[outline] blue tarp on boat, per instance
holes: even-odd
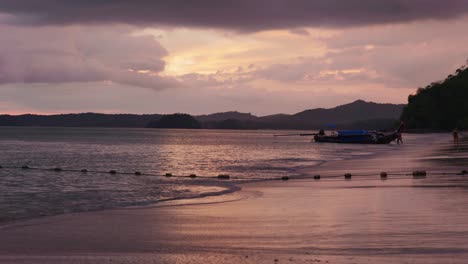
[[[341,130],[336,132],[339,134],[337,135],[342,136],[360,135],[368,135],[372,133],[371,131],[365,130]]]

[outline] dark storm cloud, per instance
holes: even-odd
[[[464,0],[321,0],[208,0],[189,1],[181,0],[156,1],[152,0],[79,0],[1,0],[0,5],[0,12],[17,16],[11,21],[29,24],[79,24],[122,23],[142,25],[156,25],[194,27],[223,28],[244,31],[252,31],[277,28],[292,28],[308,26],[320,26],[337,27],[406,22],[427,19],[449,19],[468,13],[468,1]]]

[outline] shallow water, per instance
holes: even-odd
[[[309,137],[273,137],[274,131],[185,130],[122,129],[92,128],[59,128],[1,127],[0,132],[1,164],[0,175],[0,222],[71,212],[95,210],[134,205],[145,205],[165,200],[195,197],[205,194],[215,194],[233,190],[233,181],[269,179],[287,176],[303,177],[313,173],[315,167],[323,170],[324,164],[366,159],[399,151],[398,170],[408,170],[414,167],[413,159],[420,159],[422,150],[428,160],[435,155],[429,154],[435,146],[428,146],[423,151],[420,143],[429,140],[445,147],[449,146],[446,138],[439,135],[408,135],[406,145],[361,145],[317,144],[311,143]],[[224,182],[214,178],[217,174],[229,174],[233,180]],[[360,170],[379,171],[380,167],[374,168],[371,162],[359,167]],[[192,173],[200,176],[195,179],[176,176],[187,176]],[[59,167],[65,170],[78,170],[55,172],[49,169]],[[174,177],[162,177],[167,172],[173,173]],[[143,176],[134,176],[135,171],[143,172]],[[117,175],[105,173],[116,169]],[[339,173],[328,168],[328,174]],[[80,173],[80,169],[87,169],[89,173]],[[20,169],[26,165],[33,169]],[[448,157],[456,156],[449,152]]]

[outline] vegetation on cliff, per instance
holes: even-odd
[[[147,127],[152,128],[178,128],[193,129],[197,129],[201,128],[201,126],[199,122],[193,117],[191,115],[187,114],[175,113],[177,114],[164,115],[158,120],[150,122],[147,126]]]
[[[416,94],[408,96],[408,104],[404,109],[401,118],[406,124],[408,128],[419,129],[442,130],[451,130],[455,128],[464,129],[468,129],[468,70],[467,66],[463,66],[455,71],[455,73],[448,76],[445,80],[438,82],[434,82],[423,88],[419,88]]]

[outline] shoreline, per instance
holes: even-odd
[[[26,223],[30,221],[39,220],[52,218],[70,214],[91,213],[111,210],[130,209],[134,209],[151,208],[160,206],[164,206],[182,204],[190,204],[190,201],[202,200],[206,198],[210,199],[211,198],[222,197],[231,194],[236,193],[242,189],[237,184],[220,184],[216,185],[201,185],[203,186],[214,187],[223,189],[218,191],[210,191],[204,192],[187,197],[175,197],[162,199],[155,202],[151,202],[142,204],[138,204],[130,205],[119,207],[99,209],[83,211],[74,211],[63,213],[54,214],[41,216],[37,216],[30,218],[17,219],[3,222],[0,222],[0,230],[3,228],[7,228],[10,226],[21,225],[21,223]]]
[[[287,178],[293,180],[298,180],[311,179],[315,175],[321,175],[323,180],[329,177],[334,178],[342,177],[346,173],[350,173],[354,176],[359,176],[363,173],[367,175],[371,171],[378,180],[380,172],[387,171],[390,177],[391,172],[386,169],[367,168],[360,162],[372,160],[370,163],[383,164],[382,160],[386,160],[402,156],[399,151],[407,145],[398,145],[392,144],[384,146],[390,148],[385,152],[367,154],[362,156],[355,156],[349,159],[325,161],[290,172]],[[204,182],[194,186],[204,186],[220,188],[224,190],[203,192],[189,197],[179,197],[167,198],[156,201],[143,204],[126,205],[126,206],[85,211],[79,211],[55,214],[9,221],[0,223],[0,228],[19,222],[58,216],[65,214],[69,214],[105,211],[106,210],[116,210],[128,208],[147,208],[156,207],[161,204],[180,203],[185,204],[189,204],[194,200],[207,197],[217,197],[240,191],[241,189],[240,185],[247,183],[266,182],[282,180],[281,177],[255,179],[239,178],[234,177],[232,180],[219,180],[219,182]],[[405,172],[411,173],[414,170],[426,170],[426,168],[419,165],[422,162],[416,161],[405,161],[408,168]],[[335,146],[345,148],[354,147],[361,148],[363,145],[349,145],[337,145]],[[45,168],[39,168],[42,170],[49,171],[53,171],[53,169]],[[429,146],[430,150],[440,151]],[[374,145],[366,145],[363,147],[374,147]],[[439,139],[439,143],[446,140],[447,139]],[[403,155],[403,159],[407,159],[407,156]],[[216,176],[211,178],[216,181]],[[103,171],[102,174],[109,173]],[[188,177],[181,176],[183,179]],[[78,172],[80,170],[71,170]],[[122,173],[125,174],[133,174],[131,173]],[[401,158],[399,162],[401,165]]]
[[[287,181],[275,180],[264,180],[246,183],[232,183],[232,192],[200,198],[175,200],[143,206],[135,206],[99,211],[71,213],[16,222],[0,227],[0,263],[101,263],[105,262],[120,263],[327,263],[463,263],[468,256],[468,246],[463,242],[468,225],[465,220],[468,214],[463,202],[468,198],[466,176],[439,177],[430,175],[426,178],[414,179],[410,176],[381,180],[377,174],[376,178],[324,179],[318,181],[308,178],[293,178]],[[429,155],[428,149],[441,144],[414,149],[414,145],[393,148],[398,150],[360,159],[342,160],[304,169],[303,173],[311,175],[316,171],[339,174],[352,168],[364,171],[389,166],[396,162],[408,168],[421,166],[419,158],[404,159],[422,154]],[[369,163],[363,168],[362,160]],[[439,168],[433,164],[431,168]],[[391,164],[385,162],[390,159]]]
[[[312,206],[324,211],[318,214],[308,208],[311,200],[339,191],[365,193],[389,189],[387,185],[400,186],[411,187],[413,179],[397,179],[385,182],[377,180],[365,182],[341,180],[337,187],[335,182],[304,180],[260,182],[241,184],[239,192],[218,196],[219,200],[208,198],[192,199],[188,204],[166,204],[137,208],[123,208],[101,211],[68,214],[33,220],[0,229],[0,264],[15,261],[22,263],[100,263],[104,262],[125,263],[272,263],[280,262],[297,263],[403,263],[407,261],[411,263],[437,263],[444,259],[451,263],[464,263],[450,254],[468,256],[468,248],[447,248],[443,245],[433,248],[422,245],[415,245],[413,250],[408,242],[396,247],[375,248],[370,241],[359,242],[360,238],[356,237],[356,243],[338,237],[329,231],[343,228],[328,214],[336,211],[331,206],[316,204]],[[330,244],[333,237],[343,245],[337,247]],[[363,210],[359,205],[346,202],[348,206]],[[310,220],[317,218],[324,218],[319,225]],[[347,197],[341,197],[337,203],[343,203]],[[315,191],[324,193],[315,197]]]

